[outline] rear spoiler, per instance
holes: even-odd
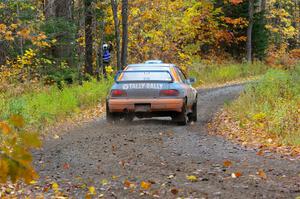
[[[171,83],[174,82],[174,79],[170,72],[171,71],[165,70],[137,70],[131,71],[125,70],[127,71],[123,70],[119,70],[121,71],[118,71],[114,78],[114,79],[116,83],[125,82],[142,82],[138,80],[128,81],[120,81],[120,79],[124,73],[132,73],[149,72],[165,72],[169,74],[171,78],[171,80],[170,81],[158,80],[147,80],[150,82],[167,82]]]

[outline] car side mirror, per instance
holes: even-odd
[[[187,81],[188,84],[192,84],[196,83],[196,79],[194,78],[191,78],[187,79]]]
[[[114,78],[114,81],[117,82],[119,77],[120,77],[120,75],[122,72],[122,70],[119,70],[116,74]]]

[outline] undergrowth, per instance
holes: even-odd
[[[268,135],[275,136],[281,140],[281,144],[293,146],[300,146],[300,65],[294,69],[289,71],[272,69],[267,72],[259,81],[248,86],[245,92],[234,102],[228,106],[229,111],[231,112],[233,117],[239,121],[242,127],[250,124],[257,127],[260,131],[260,133],[264,133]]]
[[[189,76],[194,77],[196,77],[198,81],[197,84],[200,85],[205,84],[203,85],[212,84],[220,84],[232,81],[260,75],[264,74],[267,70],[268,68],[269,67],[264,64],[258,62],[251,65],[249,64],[235,64],[213,65],[208,65],[194,64],[189,70]]]
[[[13,91],[8,91],[0,94],[0,120],[6,120],[12,115],[16,114],[22,116],[25,120],[28,126],[36,128],[42,128],[46,124],[51,124],[64,117],[80,113],[80,111],[86,108],[92,107],[104,101],[108,91],[112,83],[112,80],[105,80],[98,82],[95,80],[88,82],[84,82],[82,86],[78,85],[66,86],[61,90],[55,86],[25,92],[20,95],[15,95]]]

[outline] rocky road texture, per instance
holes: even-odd
[[[236,85],[217,89],[199,90],[199,122],[186,126],[178,126],[170,121],[162,119],[136,120],[131,123],[110,124],[106,123],[105,118],[100,118],[95,121],[61,134],[59,138],[46,140],[43,149],[34,153],[36,165],[35,165],[41,177],[40,182],[44,186],[50,185],[54,180],[65,193],[75,198],[81,198],[85,196],[89,186],[94,186],[98,196],[105,198],[176,198],[181,197],[190,198],[295,198],[300,195],[300,161],[283,158],[273,154],[264,156],[258,155],[256,149],[248,149],[232,143],[221,137],[212,136],[207,134],[206,125],[213,116],[222,106],[237,97],[243,89],[243,85]],[[151,183],[151,187],[143,191],[139,184],[143,181]],[[198,179],[194,182],[190,181],[186,177],[192,175]]]

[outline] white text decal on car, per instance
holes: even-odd
[[[130,84],[125,84],[122,86],[123,90],[134,89],[161,89],[163,88],[163,84],[153,83],[132,83]]]

